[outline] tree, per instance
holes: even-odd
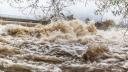
[[[31,13],[35,14],[35,16],[43,17],[45,16],[49,17],[47,16],[54,15],[56,19],[57,16],[58,17],[62,17],[62,12],[64,8],[72,5],[76,3],[74,2],[77,0],[7,0],[7,1],[10,5],[10,6],[21,9],[22,13],[26,13],[31,14]],[[39,14],[41,15],[38,15]]]
[[[96,0],[95,2],[98,7],[97,11],[95,12],[98,14],[103,14],[105,12],[111,11],[115,16],[118,15],[122,15],[125,19],[128,15],[128,0]]]
[[[6,0],[10,5],[10,6],[21,9],[22,13],[26,13],[30,14],[32,13],[36,16],[41,18],[42,17],[46,16],[47,17],[51,15],[53,15],[56,17],[54,18],[59,17],[59,20],[61,16],[62,18],[62,12],[64,8],[75,4],[78,1],[83,1],[81,0]],[[98,8],[95,13],[97,14],[101,14],[102,15],[106,12],[111,11],[115,16],[117,15],[121,15],[125,18],[127,18],[128,14],[128,0],[94,0],[96,5],[97,5]],[[91,0],[82,0],[86,2],[85,3],[86,5],[87,1],[89,2]]]

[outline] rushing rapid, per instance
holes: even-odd
[[[60,21],[45,25],[38,24],[33,26],[28,26],[13,24],[0,25],[0,70],[4,72],[124,72],[128,70],[128,60],[127,62],[128,57],[126,56],[128,56],[127,33],[124,35],[125,30],[121,28],[116,28],[112,27],[111,29],[107,30],[100,30],[95,26],[95,22],[90,22],[87,24],[79,20],[73,20],[71,21]]]

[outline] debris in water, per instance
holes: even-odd
[[[88,51],[84,51],[86,52],[82,55],[82,57],[85,61],[90,60],[91,61],[95,61],[105,56],[104,54],[108,52],[109,51],[105,45],[100,44],[96,45],[92,44],[93,45],[89,46],[90,47],[86,50]]]

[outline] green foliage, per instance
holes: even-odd
[[[122,15],[123,17],[127,17],[128,15],[128,0],[97,0],[96,3],[96,4],[98,7],[97,12],[96,10],[96,14],[104,14],[104,12],[106,12],[111,11],[115,16],[118,15]]]

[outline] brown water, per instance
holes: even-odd
[[[67,22],[67,21],[53,23],[49,25],[44,26],[42,25],[37,25],[33,27],[30,27],[13,24],[0,25],[0,68],[1,72],[126,72],[128,69],[128,63],[127,59],[128,49],[127,41],[126,38],[124,42],[123,38],[124,40],[123,34],[124,30],[120,29],[116,30],[118,29],[113,28],[110,30],[105,31],[101,30],[97,30],[95,26],[91,23],[88,25],[78,20],[73,20],[75,21],[71,21]]]

